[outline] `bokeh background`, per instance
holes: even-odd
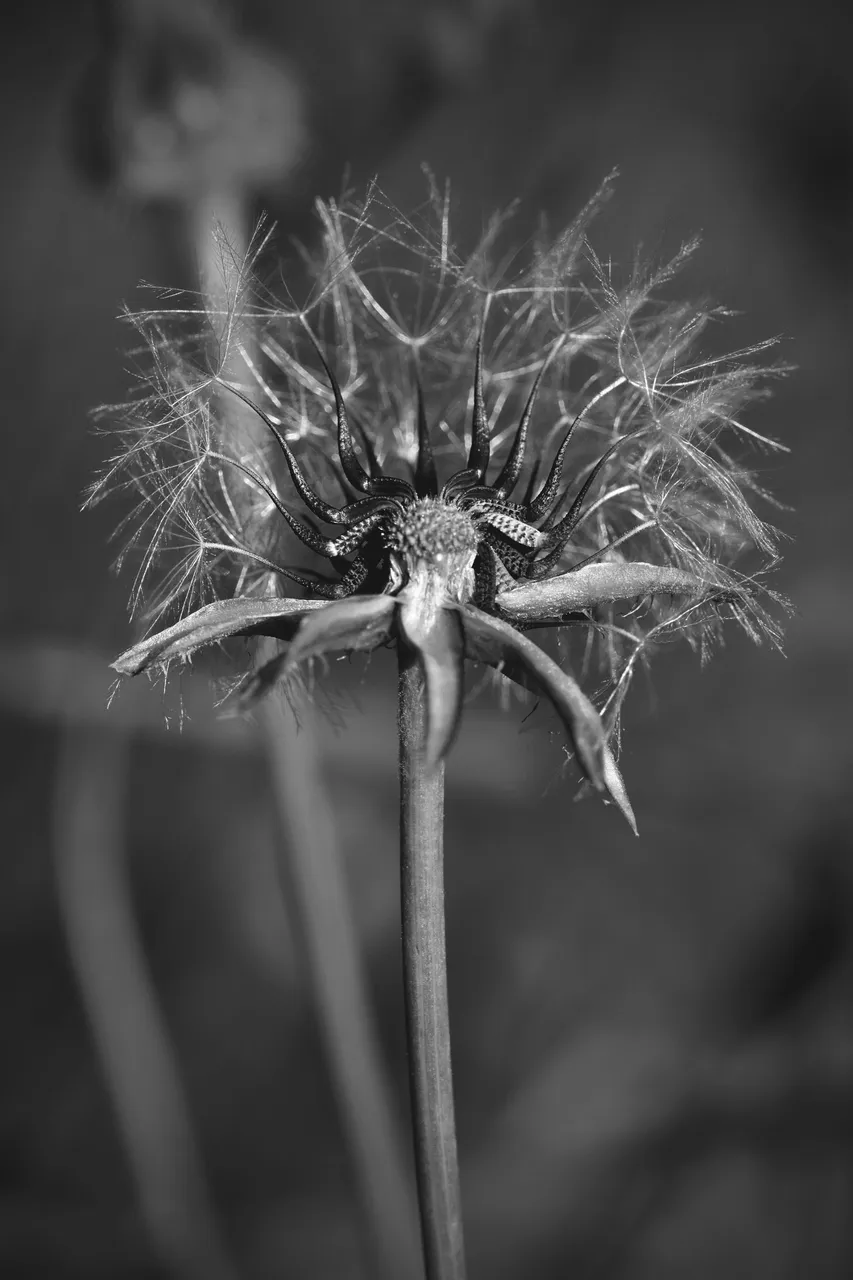
[[[575,805],[547,720],[476,699],[448,769],[448,936],[458,1126],[470,1272],[477,1277],[848,1277],[853,1271],[853,969],[849,702],[853,627],[850,494],[853,265],[853,29],[837,4],[578,5],[532,0],[298,2],[34,4],[7,7],[2,18],[0,313],[3,412],[0,949],[0,1275],[11,1277],[374,1277],[333,1072],[329,1069],[298,892],[279,860],[288,832],[257,726],[218,719],[204,680],[187,681],[188,725],[166,732],[161,694],[144,684],[107,709],[109,657],[128,643],[127,581],[110,574],[120,503],[80,515],[81,494],[110,449],[93,431],[88,411],[127,394],[127,335],[115,318],[141,281],[193,285],[189,196],[223,172],[278,223],[285,275],[292,235],[312,244],[314,199],[378,178],[402,209],[424,200],[423,161],[453,185],[457,239],[472,242],[493,210],[521,198],[520,228],[569,219],[615,165],[622,178],[592,237],[600,256],[628,263],[638,242],[665,253],[698,229],[704,244],[683,286],[737,310],[720,341],[727,348],[782,334],[781,356],[798,368],[750,419],[793,451],[758,461],[763,479],[789,508],[775,517],[791,541],[776,583],[796,604],[784,658],[736,635],[703,671],[687,647],[667,650],[629,699],[622,764],[642,832],[638,843],[594,800]],[[339,675],[341,717],[305,729],[325,789],[321,826],[333,821],[387,1085],[384,1104],[406,1147],[407,1094],[400,983],[393,662],[385,656]]]

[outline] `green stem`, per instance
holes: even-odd
[[[427,723],[423,673],[414,653],[400,644],[398,722],[400,744],[402,933],[407,1032],[417,1179],[427,1280],[465,1280],[465,1265],[452,1083],[446,964],[443,869],[444,765],[428,773],[424,766],[422,748]]]

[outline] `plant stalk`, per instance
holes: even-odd
[[[426,1280],[465,1280],[465,1264],[453,1096],[446,963],[443,868],[444,764],[427,773],[422,755],[427,715],[423,674],[417,657],[399,642],[398,730],[399,734],[402,931],[406,1017],[416,1169]]]

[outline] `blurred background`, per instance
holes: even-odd
[[[90,409],[128,394],[127,332],[115,319],[123,302],[138,306],[137,282],[194,286],[192,209],[223,188],[276,219],[286,278],[292,238],[317,238],[312,202],[373,178],[403,210],[425,199],[424,162],[453,185],[456,239],[470,246],[493,210],[521,198],[520,235],[544,211],[558,229],[617,165],[622,178],[592,237],[600,257],[629,264],[636,244],[664,253],[698,230],[704,245],[680,288],[715,297],[738,311],[719,336],[722,350],[782,334],[781,357],[798,368],[749,419],[793,451],[755,460],[764,481],[790,509],[772,515],[791,540],[775,584],[795,601],[785,658],[736,634],[705,670],[685,646],[666,650],[629,698],[622,765],[641,829],[639,843],[595,800],[576,805],[546,719],[480,696],[469,709],[448,769],[447,873],[450,992],[463,1197],[471,1277],[845,1277],[853,1273],[853,811],[848,723],[853,619],[850,498],[853,121],[849,20],[828,0],[786,7],[748,0],[701,9],[671,4],[573,6],[551,0],[315,0],[315,4],[139,0],[70,4],[39,1],[3,11],[0,349],[5,423],[0,717],[3,853],[0,862],[0,1273],[5,1277],[374,1277],[339,1078],[330,1062],[303,882],[276,857],[294,836],[257,725],[218,719],[203,675],[183,682],[189,722],[167,732],[162,694],[142,681],[107,710],[110,658],[129,643],[128,581],[110,573],[120,501],[80,515],[81,494],[111,449],[92,429]],[[408,1107],[400,982],[393,657],[386,654],[338,674],[342,715],[307,729],[324,832],[334,831],[367,993],[381,1128],[405,1165]],[[341,929],[326,948],[349,971],[358,975]],[[400,1187],[377,1174],[386,1208]]]

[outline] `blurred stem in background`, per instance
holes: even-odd
[[[213,354],[223,380],[244,383],[249,372],[242,352],[253,348],[252,332],[241,331],[239,341],[226,341],[250,238],[252,197],[284,182],[304,142],[300,89],[290,69],[235,29],[230,6],[217,0],[120,0],[100,8],[99,48],[84,97],[89,119],[83,119],[86,170],[146,209],[156,202],[178,210],[219,352]],[[289,848],[284,878],[293,889],[319,1021],[365,1217],[371,1257],[370,1274],[400,1280],[419,1277],[417,1227],[411,1183],[367,997],[366,982],[337,843],[319,773],[316,747],[309,726],[298,737],[290,709],[276,702],[264,711],[261,726],[277,809]],[[172,1121],[179,1095],[175,1088],[145,1094],[152,1109],[162,1098],[164,1113],[135,1124],[134,1078],[123,1076],[121,1093],[130,1118],[122,1122],[132,1162],[150,1176],[138,1179],[147,1215],[158,1231],[157,1190],[180,1179],[182,1164],[170,1168],[166,1149],[158,1166],[134,1145]],[[234,396],[222,396],[222,419],[238,455],[240,438],[256,453],[268,447],[254,414]],[[118,1009],[93,987],[83,1000],[97,1005],[104,1049],[123,1036]],[[152,1027],[160,1024],[141,954],[136,965],[138,983],[148,989],[147,1002],[125,1001],[123,1017],[148,1016]],[[129,958],[134,937],[128,906],[126,946]],[[117,794],[103,811],[114,809],[116,827],[122,803]],[[160,1059],[168,1061],[168,1042],[161,1027]],[[215,1280],[224,1273],[211,1266],[200,1273]],[[188,1150],[188,1123],[177,1128]],[[89,138],[103,141],[93,157]],[[81,981],[94,981],[87,966]]]
[[[195,1280],[235,1280],[236,1273],[219,1233],[179,1071],[136,926],[130,892],[125,835],[129,742],[125,732],[67,726],[61,731],[53,807],[53,844],[58,903],[69,955],[135,1185],[140,1209],[156,1253],[173,1276]]]
[[[329,1067],[354,1170],[366,1226],[370,1235],[371,1275],[407,1278],[421,1275],[417,1241],[417,1223],[407,1166],[389,1095],[366,988],[331,812],[322,787],[314,737],[303,729],[297,737],[294,715],[281,696],[268,698],[260,712],[269,757],[273,790],[288,856],[281,858],[282,877],[296,902],[303,943]]]
[[[401,883],[405,997],[415,1155],[427,1280],[465,1280],[465,1265],[452,1082],[446,959],[443,866],[444,787],[444,762],[428,770],[424,760],[427,713],[424,676],[416,653],[399,643],[399,695]]]
[[[280,859],[283,884],[292,891],[322,1038],[352,1165],[368,1241],[370,1275],[395,1280],[413,1280],[421,1274],[417,1245],[417,1224],[407,1167],[367,991],[367,984],[329,801],[320,774],[318,752],[309,719],[298,735],[294,714],[282,696],[268,699],[259,713],[270,769],[271,785],[288,855]],[[207,314],[213,327],[229,324],[242,279],[239,274],[249,252],[250,209],[240,192],[214,192],[187,211]],[[242,440],[256,456],[267,451],[266,435],[258,431],[259,419],[237,398],[226,393],[219,397],[220,418],[233,453],[243,452],[235,441]],[[238,341],[221,333],[219,375],[225,382],[244,383],[256,356],[252,333],[244,328]],[[257,657],[260,663],[270,642],[260,642]],[[239,510],[240,490],[237,486],[231,496]]]

